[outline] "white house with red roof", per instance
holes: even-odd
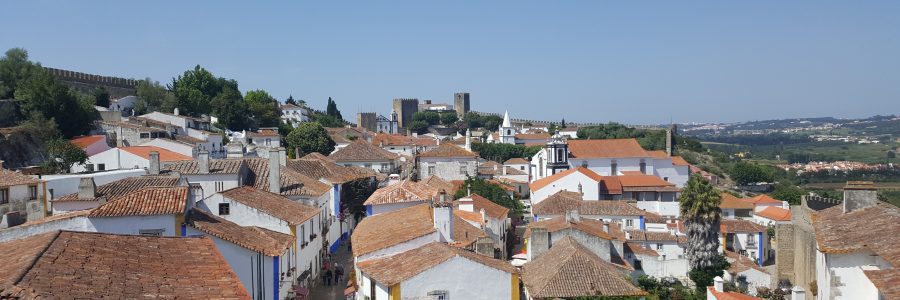
[[[155,152],[159,154],[159,159],[163,166],[180,161],[189,161],[194,158],[188,156],[155,146],[130,146],[122,147],[112,148],[89,157],[85,164],[74,164],[70,170],[72,173],[126,169],[147,169],[150,165],[150,156],[151,152]]]
[[[662,151],[648,151],[641,147],[637,140],[632,138],[624,139],[584,140],[565,140],[561,135],[555,135],[546,145],[544,149],[536,154],[531,158],[532,180],[538,180],[568,169],[583,167],[603,176],[616,176],[625,174],[630,171],[635,171],[643,174],[656,176],[667,182],[673,183],[677,187],[682,187],[688,180],[690,173],[690,165],[683,159],[677,156],[672,156]]]
[[[566,191],[582,193],[587,200],[629,200],[636,201],[637,208],[666,216],[678,216],[680,212],[677,200],[680,189],[674,184],[652,175],[646,175],[638,173],[632,174],[627,170],[625,175],[613,176],[603,176],[586,167],[575,167],[535,181],[530,184],[532,205],[535,205],[559,191]]]
[[[80,148],[86,152],[88,156],[91,156],[110,149],[110,147],[107,142],[107,139],[105,135],[93,135],[89,136],[84,136],[76,137],[71,140],[71,143]]]

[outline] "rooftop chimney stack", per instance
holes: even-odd
[[[567,211],[565,216],[567,222],[580,222],[580,216],[578,211],[576,210],[569,210],[571,211]]]
[[[489,237],[484,236],[482,237],[478,237],[475,244],[476,252],[477,253],[490,257],[494,257],[494,244],[493,240]]]
[[[549,250],[551,243],[550,238],[550,234],[546,228],[540,227],[531,227],[531,234],[527,244],[529,248],[527,252],[530,262],[537,258],[542,254]]]
[[[176,108],[174,108],[173,114],[177,116],[179,115],[179,110],[176,106]]]
[[[92,177],[85,177],[80,179],[78,190],[78,198],[84,200],[92,200],[97,197],[96,190],[96,185]]]
[[[149,154],[149,174],[152,175],[156,175],[160,174],[160,155],[158,151],[151,151]]]
[[[877,191],[872,181],[848,181],[844,189],[843,212],[848,213],[857,210],[877,205]]]
[[[279,147],[278,149],[280,164],[282,166],[286,166],[287,161],[287,157],[286,148],[284,147]]]
[[[268,170],[269,174],[268,178],[269,184],[269,191],[273,193],[280,194],[280,187],[281,189],[280,179],[281,167],[279,155],[279,150],[275,149],[269,149],[268,166]]]
[[[299,147],[295,147],[295,157],[296,159],[300,159],[302,156],[302,151]]]
[[[209,152],[206,150],[200,150],[198,156],[198,163],[199,173],[204,174],[208,174],[210,170],[209,163]]]
[[[724,282],[722,278],[718,276],[717,275],[714,279],[714,289],[719,292],[725,292],[724,289]]]
[[[805,295],[805,291],[802,287],[798,286],[794,286],[791,291],[791,300],[804,300],[806,299]]]
[[[442,190],[441,191],[438,196],[438,202],[435,202],[433,206],[433,217],[434,227],[440,232],[443,237],[443,241],[450,243],[453,243],[453,217],[452,204],[446,201],[446,191]]]

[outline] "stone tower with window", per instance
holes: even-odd
[[[566,141],[563,136],[558,133],[555,133],[548,142],[545,148],[545,156],[547,159],[546,170],[545,175],[549,176],[569,169],[568,154],[568,146]]]

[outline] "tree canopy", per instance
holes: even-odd
[[[686,254],[691,269],[698,269],[713,266],[715,257],[718,253],[719,241],[719,231],[721,216],[719,205],[721,197],[719,192],[706,180],[698,174],[693,174],[684,187],[679,198],[681,216],[685,223],[687,231],[688,243]]]
[[[492,130],[497,130],[503,121],[502,117],[493,115],[489,116],[482,116],[477,113],[473,112],[469,112],[464,115],[463,121],[466,125],[467,128],[486,128]]]
[[[440,123],[441,117],[439,113],[431,111],[421,111],[413,113],[412,118],[413,122],[417,121],[421,121],[425,123],[430,126],[431,125],[437,125]]]
[[[264,90],[251,90],[246,93],[244,100],[247,104],[253,120],[252,128],[267,127],[277,127],[281,121],[278,101]]]
[[[741,161],[734,164],[729,171],[730,178],[740,185],[745,185],[760,182],[772,182],[774,179],[774,171],[768,167],[753,163]]]
[[[343,121],[343,118],[339,109],[337,108],[336,103],[330,96],[328,100],[326,108],[326,115],[329,116],[333,117],[339,120]]]
[[[47,145],[48,158],[42,167],[44,172],[53,173],[68,173],[71,167],[76,163],[81,164],[85,163],[88,158],[88,156],[84,150],[67,140],[61,139],[56,139],[48,142]]]
[[[515,212],[519,211],[523,208],[520,202],[512,198],[504,188],[496,184],[487,181],[481,178],[469,176],[465,181],[464,184],[458,189],[454,195],[455,198],[459,198],[466,197],[470,189],[472,194],[477,194],[495,203],[503,206]]]
[[[531,146],[496,143],[472,143],[472,150],[478,153],[480,157],[500,163],[502,163],[511,158],[524,158],[528,160],[543,148],[540,146]]]
[[[296,105],[298,104],[290,94],[289,96],[285,102],[287,104]]]
[[[303,122],[298,127],[291,131],[285,139],[289,147],[294,148],[300,148],[303,154],[308,154],[313,152],[317,152],[327,156],[334,150],[336,144],[331,138],[323,126],[316,122]]]
[[[177,101],[173,93],[169,91],[157,81],[154,81],[147,77],[146,79],[138,81],[136,87],[137,100],[135,103],[134,110],[135,114],[143,114],[154,111],[168,112],[172,112],[177,105]]]

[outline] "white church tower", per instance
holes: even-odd
[[[510,119],[508,115],[508,111],[505,111],[504,116],[503,122],[498,131],[499,135],[499,143],[510,144],[515,144],[515,137],[516,129],[512,125]]]

